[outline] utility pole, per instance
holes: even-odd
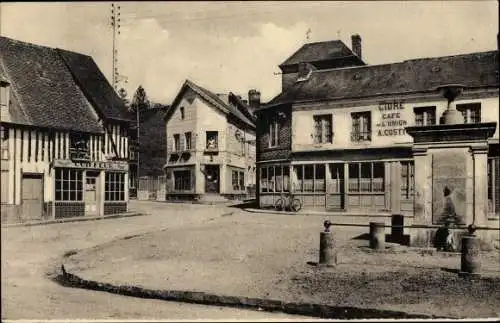
[[[116,48],[116,41],[117,35],[120,35],[121,20],[120,15],[120,11],[121,7],[112,3],[111,6],[111,25],[113,30],[112,41],[112,83],[116,92],[118,81],[119,76],[118,69],[117,64],[118,66],[118,51]]]

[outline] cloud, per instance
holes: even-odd
[[[497,1],[470,2],[394,2],[333,2],[318,3],[308,2],[233,2],[229,3],[133,2],[122,4],[122,17],[125,23],[117,40],[119,72],[128,77],[128,83],[123,85],[131,96],[139,84],[143,85],[151,98],[169,104],[185,79],[189,78],[215,92],[234,92],[245,95],[251,87],[261,91],[264,101],[278,94],[281,88],[281,76],[272,74],[279,71],[278,65],[285,60],[305,42],[305,34],[308,28],[312,29],[311,41],[331,40],[338,37],[349,46],[351,33],[359,33],[363,40],[363,55],[370,64],[379,64],[412,58],[444,55],[494,49],[498,30]],[[111,80],[112,62],[112,30],[109,23],[110,3],[19,3],[3,3],[0,21],[3,35],[24,41],[81,52],[92,56],[106,76]],[[227,17],[213,19],[209,17]]]
[[[190,79],[216,92],[235,92],[245,95],[250,88],[258,88],[264,97],[270,98],[278,93],[281,87],[281,77],[271,74],[280,70],[276,67],[303,43],[308,26],[304,23],[300,22],[288,28],[278,26],[271,22],[256,25],[256,34],[246,37],[234,37],[214,36],[211,30],[191,30],[188,37],[177,37],[159,25],[153,18],[147,21],[138,22],[136,26],[124,29],[123,34],[128,33],[121,42],[126,43],[121,48],[120,70],[131,79],[127,92],[133,93],[139,84],[143,85],[151,99],[168,103],[174,98],[185,79]],[[157,35],[154,37],[148,37],[144,35]]]

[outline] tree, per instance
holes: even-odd
[[[120,88],[118,92],[119,97],[121,98],[128,110],[129,109],[131,108],[129,107],[130,103],[129,99],[127,98],[128,94],[127,92],[124,88]]]
[[[129,108],[130,112],[135,113],[136,114],[138,110],[140,115],[141,110],[145,110],[149,107],[150,103],[145,90],[144,89],[140,84],[137,90],[136,90]]]

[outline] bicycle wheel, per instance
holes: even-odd
[[[276,200],[275,205],[274,204],[276,210],[280,210],[279,211],[283,210],[284,206],[284,200],[282,198],[278,198],[278,200]]]
[[[290,205],[291,210],[295,212],[297,212],[301,210],[302,204],[300,200],[296,198],[294,199],[293,199],[291,204]]]

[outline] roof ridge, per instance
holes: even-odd
[[[66,49],[61,49],[63,48],[55,47],[57,48],[52,48],[59,53],[57,54],[60,55],[59,51],[60,52],[66,52],[77,55],[84,56],[94,59],[93,58],[92,56],[87,54],[74,51]]]
[[[359,70],[364,68],[368,69],[370,68],[386,66],[403,64],[411,62],[428,60],[437,59],[441,59],[453,57],[458,57],[471,56],[481,54],[486,54],[498,52],[497,50],[489,50],[491,51],[475,52],[463,54],[442,56],[428,57],[411,59],[400,61],[389,63],[376,64],[357,66],[349,66],[336,68],[322,69],[313,70],[312,72],[316,74],[321,73],[330,72],[340,70],[352,70],[357,69]]]
[[[3,38],[10,42],[18,44],[25,46],[33,47],[43,49],[49,49],[54,50],[55,48],[45,45],[43,45],[32,43],[25,41],[20,40],[4,36],[0,36],[0,38]]]

